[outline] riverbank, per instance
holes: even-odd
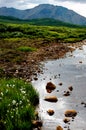
[[[0,56],[0,77],[7,77],[7,78],[11,77],[15,77],[22,78],[28,81],[31,81],[33,77],[36,81],[37,79],[37,73],[42,73],[42,71],[39,66],[41,65],[40,63],[41,61],[45,61],[51,59],[58,59],[65,56],[66,53],[74,50],[75,48],[80,47],[81,47],[82,44],[84,44],[84,41],[76,43],[59,43],[51,42],[51,43],[44,41],[41,42],[41,44],[38,44],[38,41],[31,41],[27,40],[26,42],[30,44],[28,46],[37,48],[36,51],[30,52],[21,52],[16,50],[15,47],[16,46],[16,49],[18,45],[22,43],[20,42],[25,42],[24,38],[22,41],[18,41],[13,42],[9,40],[0,40],[1,45]],[[16,42],[16,44],[14,43]]]

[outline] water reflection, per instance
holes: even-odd
[[[63,59],[56,60],[50,61],[46,61],[48,62],[44,63],[44,67],[43,74],[40,74],[37,81],[32,81],[33,84],[39,92],[40,94],[40,100],[39,111],[40,115],[44,122],[43,130],[55,130],[57,125],[60,124],[64,127],[65,125],[63,121],[64,117],[64,114],[65,110],[70,109],[75,109],[78,113],[78,114],[73,122],[71,120],[70,125],[70,129],[73,130],[85,130],[86,128],[86,122],[85,124],[86,118],[86,107],[83,106],[85,105],[81,105],[81,103],[82,101],[86,103],[86,45],[85,45],[81,48],[83,49],[77,49],[77,50],[73,52],[72,57],[67,54],[67,56]],[[47,93],[46,88],[45,89],[47,82],[49,82],[50,81],[56,85],[56,89],[51,93]],[[58,102],[56,103],[52,103],[44,101],[45,96],[47,96],[48,95],[52,95],[57,96],[58,100]],[[73,91],[69,94],[71,95],[66,97],[64,95],[63,97],[64,91],[67,91],[69,86],[73,86]],[[53,109],[55,112],[55,114],[53,116],[49,116],[47,113],[48,108],[49,109]],[[62,86],[59,85],[59,83],[62,83]]]

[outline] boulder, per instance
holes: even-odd
[[[50,109],[46,112],[51,116],[54,114],[54,110]]]
[[[47,96],[47,98],[46,96],[44,100],[46,101],[53,102],[57,102],[58,100],[56,96]]]
[[[51,93],[56,87],[52,82],[48,82],[46,86],[46,89],[48,93]]]
[[[57,126],[56,130],[62,130],[64,129],[60,126]]]
[[[66,110],[68,111],[64,111],[66,112],[64,113],[66,117],[75,117],[77,114],[76,110]]]

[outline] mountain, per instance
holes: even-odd
[[[56,6],[48,4],[43,4],[39,5],[31,9],[24,10],[20,10],[13,8],[8,8],[4,7],[0,8],[0,15],[7,16],[11,16],[22,19],[39,19],[46,18],[50,18],[63,21],[63,22],[67,22],[68,23],[82,25],[86,25],[86,18],[80,15],[73,11],[61,6]]]

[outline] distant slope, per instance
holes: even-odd
[[[18,18],[22,18],[23,16],[24,11],[22,10],[20,10],[13,8],[2,7],[1,9],[0,7],[0,15],[3,16],[12,16]]]
[[[33,25],[44,26],[60,26],[73,27],[81,27],[83,26],[71,24],[63,22],[59,20],[51,19],[50,18],[38,19],[24,20],[20,19],[10,16],[0,16],[0,22],[11,23],[19,23],[24,24],[25,23]]]
[[[33,19],[28,21],[29,23],[29,24],[43,26],[60,26],[73,27],[82,27],[80,25],[76,25],[64,22],[62,22],[62,21],[49,18],[44,18],[42,19]]]
[[[23,10],[19,10],[12,8],[8,8],[4,7],[0,8],[0,15],[9,16],[11,16],[22,19],[36,19],[51,18],[56,19],[61,21],[66,22],[73,24],[84,25],[86,25],[86,18],[78,14],[71,10],[69,10],[66,8],[60,6],[56,6],[48,4],[42,4],[40,5],[35,7],[31,9]]]

